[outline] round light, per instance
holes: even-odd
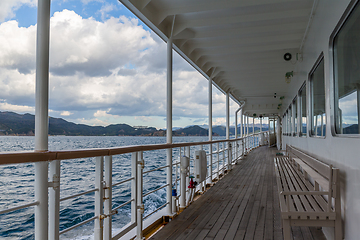
[[[284,59],[285,61],[289,61],[293,58],[292,57],[291,53],[285,53],[284,55]]]

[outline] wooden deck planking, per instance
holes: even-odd
[[[281,222],[278,196],[273,161],[276,151],[274,148],[262,147],[253,151],[228,174],[211,188],[202,196],[156,234],[149,239],[153,240],[174,239],[197,239],[201,240],[226,239],[254,239],[279,240],[283,239],[282,234]],[[317,228],[299,227],[293,227],[292,232],[294,239],[305,240],[321,240],[325,239],[321,231]]]

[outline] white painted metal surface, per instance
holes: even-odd
[[[144,172],[142,170],[145,163],[143,160],[143,151],[149,151],[163,149],[181,148],[185,149],[185,155],[190,156],[190,146],[199,146],[222,143],[223,147],[216,150],[210,154],[219,156],[219,153],[224,153],[228,150],[225,143],[232,142],[239,145],[243,139],[232,140],[220,140],[211,142],[193,143],[185,143],[154,145],[133,146],[107,149],[74,150],[54,152],[42,152],[40,156],[38,152],[12,153],[0,153],[0,164],[17,164],[27,162],[35,162],[41,159],[43,163],[47,163],[48,159],[57,164],[62,160],[96,157],[95,166],[95,188],[69,196],[64,197],[60,199],[56,197],[55,202],[60,202],[88,194],[95,194],[95,216],[61,231],[49,231],[49,239],[58,239],[61,234],[68,232],[87,223],[94,221],[94,239],[118,239],[124,236],[128,236],[132,231],[136,229],[132,236],[137,235],[138,240],[142,238],[143,220],[149,216],[163,209],[166,210],[167,202],[146,216],[143,216],[144,205],[143,204],[143,197],[166,187],[166,184],[156,189],[143,194],[143,175],[147,173],[167,168],[167,165]],[[131,166],[131,177],[116,183],[112,183],[112,155],[132,153]],[[125,227],[115,234],[111,234],[111,215],[118,214],[117,210],[131,203],[131,220]],[[111,187],[131,182],[131,200],[111,209]],[[218,160],[212,164],[217,164],[217,170],[213,176],[219,176],[219,172],[223,174],[226,167],[225,161],[225,157],[216,159]],[[32,206],[36,206],[39,202],[33,202],[0,211],[0,214],[4,214]],[[60,176],[60,172],[53,182],[49,183],[49,186],[59,188]],[[55,222],[57,217],[56,214],[49,214],[49,222]],[[54,211],[54,205],[51,204],[45,209],[45,213]],[[234,151],[229,151],[230,159],[235,155]],[[205,175],[208,167],[205,160],[205,170],[203,175]],[[48,189],[48,184],[45,180],[44,188]],[[186,177],[186,181],[185,190],[189,183]],[[194,159],[191,159],[192,165],[194,167]],[[50,171],[55,172],[51,166]],[[219,162],[223,165],[219,168]],[[47,167],[43,172],[47,173]],[[206,160],[206,155],[202,157]],[[236,164],[232,161],[231,164]],[[167,211],[162,212],[167,213]]]

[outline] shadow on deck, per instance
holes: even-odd
[[[265,146],[254,150],[247,157],[234,167],[232,171],[211,188],[202,196],[156,234],[149,239],[153,240],[176,239],[232,239],[279,240],[283,239],[280,215],[279,200],[277,193],[276,179],[274,169],[273,159],[276,152],[276,148],[269,148]],[[316,228],[302,227],[292,227],[293,239],[300,240],[321,240],[325,239],[322,231]]]

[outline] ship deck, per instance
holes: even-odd
[[[273,240],[283,239],[280,214],[279,201],[277,193],[276,179],[274,170],[273,159],[276,153],[276,149],[264,146],[254,150],[237,165],[223,178],[180,214],[149,239],[155,240],[172,239],[204,239],[208,240],[213,239],[259,239]],[[292,227],[293,239],[300,240],[321,240],[326,239],[320,229],[312,227]]]

